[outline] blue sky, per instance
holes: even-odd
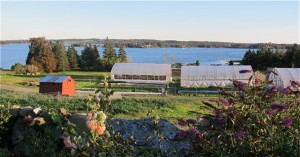
[[[48,2],[42,1],[1,1],[1,40],[26,39],[33,37],[44,36],[49,39],[86,38],[104,38],[108,37],[114,39],[147,39],[170,40],[181,40],[240,42],[248,42],[253,43],[262,42],[285,43],[299,43],[299,1],[245,1],[191,1],[187,2],[171,1],[154,1],[150,2],[140,1],[123,2],[95,1],[84,2],[82,1],[52,1]]]

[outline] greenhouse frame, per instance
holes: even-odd
[[[219,87],[233,86],[232,80],[242,81],[240,82],[248,83],[251,76],[253,76],[253,71],[251,66],[246,65],[246,66],[239,65],[237,66],[182,66],[181,69],[181,87],[208,87],[212,86]],[[250,81],[250,84],[252,84],[252,81]],[[241,71],[245,71],[246,72],[241,72]]]
[[[172,81],[172,73],[171,64],[162,64],[142,63],[115,63],[111,71],[111,80],[115,81],[119,81],[131,83],[150,83],[167,84]]]
[[[283,90],[281,89],[288,87],[292,87],[291,82],[292,81],[296,81],[300,82],[300,68],[274,68],[270,74],[268,79],[273,81],[273,84],[277,86],[279,90]],[[292,88],[295,90],[300,90],[299,86],[298,89]]]

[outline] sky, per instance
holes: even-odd
[[[253,43],[264,43],[268,42],[277,43],[299,43],[299,0],[293,0],[291,1],[87,1],[1,1],[1,40],[7,40],[28,39],[32,37],[44,36],[48,39],[73,39],[96,38],[103,39],[107,37],[111,39],[146,39],[169,40],[192,41],[213,41],[230,42]]]

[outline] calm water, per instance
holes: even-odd
[[[248,49],[226,48],[126,48],[125,50],[130,62],[139,63],[169,63],[174,62],[191,63],[195,63],[196,60],[199,60],[201,65],[220,64],[225,64],[227,60],[238,60],[243,58],[244,54]],[[10,44],[6,45],[0,45],[1,51],[1,68],[6,69],[10,69],[12,65],[18,62],[25,64],[26,59],[29,49],[28,44]],[[81,54],[81,50],[83,50],[83,47],[75,47],[79,54]],[[103,52],[103,48],[100,48],[99,50],[101,57]]]

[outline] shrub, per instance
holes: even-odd
[[[17,63],[11,66],[11,70],[16,74],[24,74],[26,71],[26,69],[24,65],[20,63]]]
[[[250,87],[240,82],[234,82],[237,92],[232,93],[227,92],[220,88],[219,92],[221,96],[217,99],[203,102],[212,111],[210,115],[202,115],[198,122],[194,124],[189,121],[178,123],[181,125],[189,124],[191,128],[187,131],[177,134],[178,138],[185,138],[192,137],[195,148],[195,154],[201,156],[299,156],[300,152],[300,107],[299,92],[295,92],[285,89],[282,94],[278,91],[276,86],[256,81],[255,85]]]

